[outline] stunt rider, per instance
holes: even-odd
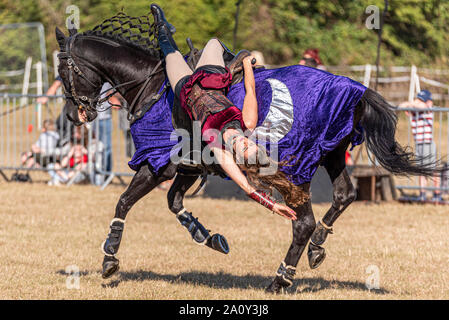
[[[213,153],[220,166],[233,181],[252,199],[276,213],[289,219],[296,220],[296,213],[287,206],[275,202],[264,192],[256,189],[250,182],[264,179],[264,183],[270,182],[270,187],[277,188],[289,180],[279,170],[274,174],[268,177],[258,172],[254,174],[250,169],[252,160],[256,160],[259,167],[269,164],[270,160],[263,149],[258,146],[244,135],[244,131],[254,129],[257,123],[257,103],[254,78],[251,62],[253,57],[244,53],[237,55],[235,59],[230,65],[230,70],[225,67],[223,55],[225,49],[218,39],[211,39],[205,47],[193,73],[185,61],[174,40],[170,31],[171,26],[167,21],[161,8],[155,4],[151,4],[151,9],[155,19],[158,40],[165,62],[168,79],[175,94],[175,104],[180,104],[183,111],[187,113],[192,121],[199,121],[203,140]],[[245,82],[246,94],[242,112],[225,96],[232,80],[231,72],[243,61],[245,73]],[[239,159],[243,159],[244,164],[239,166],[235,160],[234,155]],[[243,174],[242,170],[246,172],[248,178]],[[226,145],[230,148],[231,152],[226,149]]]

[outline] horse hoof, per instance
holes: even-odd
[[[324,260],[326,256],[325,250],[323,247],[311,244],[309,244],[308,253],[309,265],[311,269],[315,269],[319,267],[322,263]]]
[[[214,234],[214,235],[210,237],[207,241],[206,245],[211,248],[222,253],[227,254],[228,254],[230,250],[229,246],[225,237],[219,234]]]
[[[272,282],[265,290],[266,293],[275,294],[279,294],[285,291],[284,290],[284,289],[289,286],[284,283],[281,283],[278,277],[276,277]],[[284,281],[282,280],[281,280],[282,282]]]
[[[103,267],[102,278],[105,279],[109,278],[119,270],[119,260],[114,257],[105,256],[103,263]]]

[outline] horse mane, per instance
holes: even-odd
[[[160,50],[155,35],[154,23],[149,18],[150,14],[144,16],[136,17],[126,15],[124,12],[120,12],[112,17],[103,21],[103,22],[91,29],[80,34],[84,36],[94,36],[104,38],[132,48],[143,51],[154,58],[160,59]]]

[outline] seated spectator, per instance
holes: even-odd
[[[21,159],[22,165],[28,168],[35,167],[46,167],[50,163],[56,160],[58,140],[59,140],[59,135],[56,131],[55,124],[53,120],[47,119],[43,123],[42,131],[37,141],[31,146],[31,150],[23,153]]]
[[[102,141],[96,138],[96,134],[95,130],[92,130],[92,139],[89,145],[88,150],[88,158],[92,160],[94,171],[93,180],[95,184],[100,186],[104,183],[105,179],[104,180],[104,175],[97,173],[103,171],[104,159],[105,151],[105,147]]]
[[[71,147],[67,155],[63,157],[61,161],[48,166],[51,170],[49,172],[53,179],[49,182],[49,185],[58,185],[62,183],[66,183],[76,176],[74,183],[80,182],[86,178],[86,176],[78,173],[85,172],[87,168],[88,158],[87,142],[88,144],[87,129],[83,126],[81,127],[75,127],[71,143]]]
[[[66,103],[62,109],[56,120],[56,127],[57,131],[60,136],[59,142],[58,143],[58,147],[63,147],[68,144],[70,143],[70,141],[73,131],[73,125],[68,119],[66,115],[67,103]]]
[[[323,70],[325,70],[325,68],[319,56],[319,50],[317,49],[307,49],[303,54],[303,56],[299,62],[300,65],[303,65]]]

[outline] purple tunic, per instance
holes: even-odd
[[[130,129],[136,150],[131,160],[128,164],[130,168],[137,171],[142,163],[148,162],[152,167],[155,174],[159,173],[159,170],[170,162],[170,155],[174,146],[177,144],[176,136],[173,136],[174,130],[172,120],[171,106],[173,102],[174,95],[172,90],[167,90],[163,95],[159,101],[154,104],[150,111],[146,113],[143,117],[132,124]]]
[[[348,78],[331,74],[321,70],[297,65],[283,68],[267,70],[263,69],[255,70],[256,89],[259,111],[258,131],[264,127],[270,130],[268,134],[270,141],[265,144],[268,150],[276,143],[279,151],[278,160],[287,160],[294,156],[291,162],[292,166],[282,169],[296,185],[310,182],[323,156],[333,149],[352,131],[354,110],[366,89],[363,85]],[[165,94],[142,119],[135,122],[130,128],[136,147],[136,152],[129,164],[135,171],[143,161],[149,161],[155,173],[170,162],[170,152],[177,143],[176,139],[169,140],[171,133],[174,129],[171,120],[171,105],[173,98],[173,92]],[[227,96],[238,108],[242,109],[245,92],[243,82],[231,87]],[[363,139],[360,134],[355,134],[351,137],[353,146],[361,143]]]

